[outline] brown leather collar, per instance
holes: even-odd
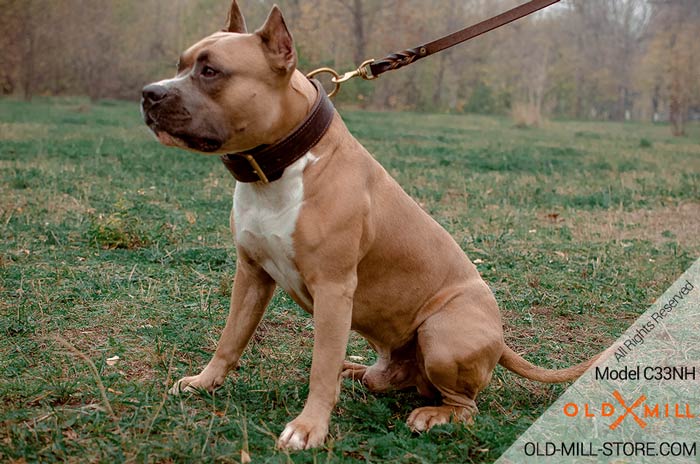
[[[317,98],[309,114],[294,130],[285,137],[272,145],[262,145],[246,152],[223,155],[220,159],[238,182],[259,182],[268,183],[279,179],[286,168],[303,156],[314,146],[315,146],[328,129],[335,113],[334,107],[318,80],[311,80],[317,90]]]

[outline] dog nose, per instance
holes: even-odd
[[[166,87],[158,84],[149,84],[143,88],[142,93],[144,100],[154,103],[164,99],[167,96],[168,90]]]

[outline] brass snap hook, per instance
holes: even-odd
[[[328,92],[328,97],[331,98],[335,96],[340,90],[341,82],[337,80],[340,76],[337,71],[329,67],[321,67],[310,72],[305,76],[310,79],[319,74],[324,73],[328,73],[333,76],[331,80],[335,84],[333,89],[329,94]]]
[[[321,73],[328,73],[332,75],[331,81],[335,84],[334,88],[327,96],[333,98],[339,91],[342,83],[346,82],[355,77],[361,77],[366,80],[372,80],[377,78],[378,76],[373,75],[370,66],[374,61],[374,59],[370,59],[365,61],[355,70],[347,72],[341,76],[337,71],[329,67],[325,67],[319,68],[308,73],[306,76],[310,79],[314,76]]]
[[[341,77],[336,77],[331,80],[335,83],[342,83],[347,81],[355,77],[359,76],[366,80],[372,80],[377,78],[379,76],[374,76],[369,65],[373,63],[375,59],[368,59],[361,64],[358,68],[352,71],[347,72]]]

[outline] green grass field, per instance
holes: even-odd
[[[254,462],[490,462],[499,456],[566,388],[525,381],[500,368],[478,401],[480,413],[472,427],[448,425],[418,436],[404,425],[409,412],[424,401],[412,391],[377,396],[347,380],[332,419],[330,436],[323,449],[294,453],[274,450],[275,437],[301,409],[306,396],[312,346],[312,321],[282,291],[276,295],[237,372],[213,395],[167,396],[167,389],[176,378],[199,372],[212,354],[227,313],[236,252],[227,226],[234,181],[215,157],[204,157],[159,146],[142,125],[136,103],[106,102],[95,104],[76,99],[38,100],[31,104],[12,100],[0,101],[0,461],[21,462],[239,462],[246,452]],[[541,129],[516,129],[509,120],[490,117],[386,113],[343,112],[348,126],[421,206],[446,227],[478,267],[502,306],[507,342],[533,362],[552,368],[580,362],[610,344],[700,253],[700,126],[691,126],[688,138],[671,138],[667,126],[631,123],[551,122]],[[348,352],[372,362],[373,353],[359,337],[353,336]]]

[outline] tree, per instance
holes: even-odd
[[[693,0],[663,0],[652,3],[654,9],[651,24],[653,35],[649,45],[649,51],[644,61],[646,88],[656,102],[653,106],[658,110],[659,100],[666,101],[673,136],[685,135],[685,126],[690,105],[700,103],[700,83],[698,79],[700,72],[700,44],[697,39],[697,35],[700,30],[700,4]]]
[[[683,133],[689,110],[700,102],[699,58],[700,3],[696,0],[564,0],[557,5],[436,55],[370,82],[354,80],[344,86],[335,102],[379,108],[507,114],[515,104],[524,105],[537,121],[543,115],[619,120],[652,114],[671,120],[674,133]],[[88,2],[77,0],[0,0],[0,61],[0,93],[64,95],[88,95],[92,98],[138,98],[141,85],[173,74],[178,55],[188,45],[222,27],[231,0],[103,0]],[[300,70],[307,71],[325,65],[345,72],[366,60],[422,44],[521,4],[525,0],[389,0],[278,0],[298,46]],[[251,31],[263,23],[273,0],[239,0]]]

